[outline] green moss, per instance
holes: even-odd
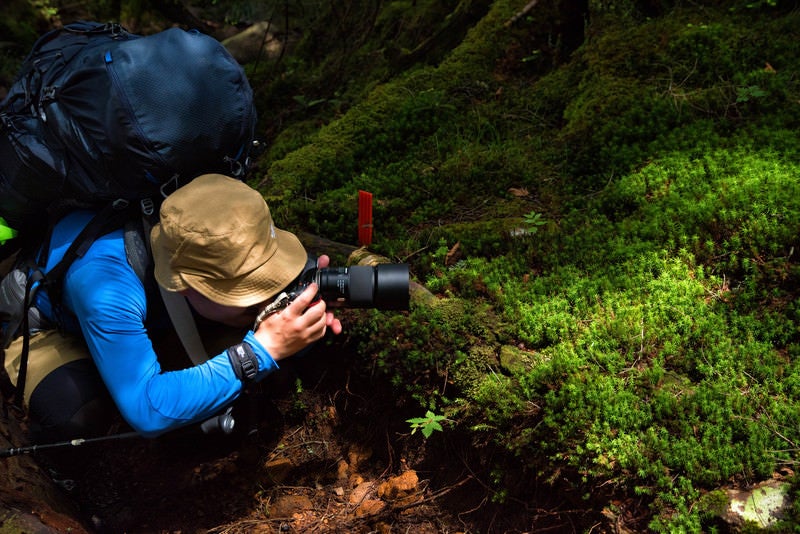
[[[798,12],[731,2],[706,6],[591,2],[585,42],[567,58],[545,48],[553,32],[535,12],[511,27],[505,25],[521,6],[501,1],[475,4],[481,17],[462,31],[455,47],[438,40],[431,58],[403,71],[397,58],[408,57],[425,41],[421,32],[402,33],[404,23],[428,30],[449,25],[433,3],[392,2],[374,18],[378,34],[398,36],[394,46],[373,42],[363,50],[380,51],[380,81],[345,90],[354,101],[338,116],[321,113],[318,132],[306,117],[276,139],[263,184],[280,220],[337,239],[353,241],[357,189],[375,193],[376,249],[412,264],[412,272],[435,294],[404,315],[374,314],[351,329],[352,340],[368,368],[388,379],[399,399],[442,412],[486,450],[505,450],[513,469],[547,479],[571,472],[572,482],[598,494],[610,486],[651,506],[654,531],[699,531],[712,524],[719,486],[770,476],[779,466],[796,464],[796,444],[800,439],[800,314],[797,300],[798,157],[800,116],[797,42]],[[542,221],[534,233],[517,232],[527,223]],[[491,480],[507,480],[500,471]]]
[[[499,362],[503,369],[512,374],[521,374],[529,370],[535,363],[530,353],[513,346],[505,345],[500,348]]]

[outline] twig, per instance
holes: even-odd
[[[519,19],[526,15],[535,7],[539,0],[531,0],[523,9],[516,14],[507,21],[504,25],[505,27],[509,27],[516,23]]]
[[[471,475],[452,485],[439,490],[424,498],[401,506],[392,507],[393,512],[403,511],[410,508],[418,506],[437,499],[472,480],[474,479]]]

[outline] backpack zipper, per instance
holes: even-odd
[[[165,168],[169,168],[168,164],[158,152],[154,150],[150,141],[144,133],[135,115],[127,94],[114,68],[114,61],[111,51],[107,50],[104,54],[104,62],[115,92],[120,100],[128,118],[133,126],[136,136],[146,149],[149,156]]]

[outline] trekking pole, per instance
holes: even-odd
[[[45,444],[41,444],[22,447],[1,449],[0,452],[0,458],[5,458],[25,454],[33,453],[37,451],[57,448],[70,447],[76,447],[86,444],[104,441],[120,440],[141,436],[136,432],[129,432],[109,436],[105,436],[93,438],[79,438],[71,440]]]
[[[0,458],[5,458],[49,449],[80,446],[86,444],[107,441],[121,440],[136,437],[142,437],[138,432],[128,432],[107,436],[103,436],[92,438],[79,438],[71,440],[45,444],[37,444],[29,446],[12,448],[0,449]],[[234,420],[230,408],[223,413],[207,420],[200,425],[201,431],[205,434],[220,432],[224,434],[231,434],[234,428]]]

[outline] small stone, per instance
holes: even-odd
[[[362,482],[353,490],[349,498],[349,502],[352,504],[357,504],[363,501],[366,497],[369,492],[372,491],[374,484],[371,482]]]
[[[366,516],[375,515],[379,513],[384,509],[386,505],[383,501],[375,499],[366,499],[357,507],[354,513],[357,517],[361,517]]]
[[[395,500],[406,496],[416,491],[418,480],[417,472],[409,470],[382,483],[378,488],[377,493],[379,497],[388,500]]]

